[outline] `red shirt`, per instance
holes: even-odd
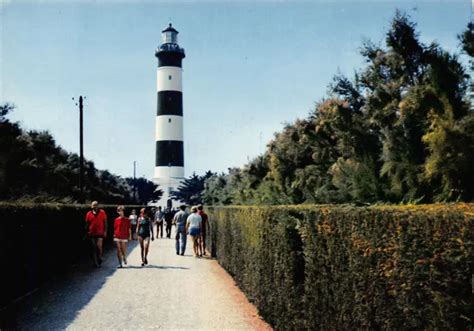
[[[86,218],[85,220],[88,224],[88,235],[93,236],[104,236],[105,232],[105,225],[107,221],[107,216],[104,210],[100,209],[97,214],[95,214],[91,211],[90,211],[86,214]]]
[[[130,231],[131,223],[129,218],[123,217],[117,217],[114,222],[114,238],[121,239],[128,239],[130,235]]]

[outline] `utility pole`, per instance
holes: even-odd
[[[80,96],[79,99],[79,104],[76,103],[76,105],[79,105],[80,117],[80,125],[79,123],[80,129],[80,138],[79,136],[80,144],[80,174],[79,178],[80,194],[80,202],[84,202],[84,166],[83,145],[83,99],[86,99],[86,97]]]
[[[134,168],[133,173],[133,196],[135,202],[136,200],[136,161],[134,161],[133,164]]]

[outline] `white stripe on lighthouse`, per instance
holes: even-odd
[[[178,67],[166,66],[164,67],[158,67],[157,74],[157,92],[164,91],[182,91],[182,68]]]
[[[156,135],[156,141],[171,140],[179,141],[183,141],[183,116],[166,115],[156,116],[156,131],[155,129]]]
[[[184,178],[184,167],[178,167],[170,166],[172,167],[162,166],[158,166],[160,167],[155,167],[154,174],[154,178]]]

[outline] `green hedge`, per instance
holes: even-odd
[[[85,214],[90,209],[88,205],[33,204],[0,203],[0,260],[2,264],[2,280],[0,287],[0,307],[7,304],[16,298],[36,288],[42,283],[71,266],[83,262],[91,264],[89,243],[85,238]],[[108,237],[104,248],[111,247],[113,232],[112,220],[116,217],[116,206],[101,206],[107,213],[109,222],[108,227]]]
[[[471,282],[473,261],[474,205],[470,204],[395,207],[305,206],[251,207],[225,207],[208,209],[213,232],[208,243],[221,264],[231,274],[250,300],[255,303],[263,317],[278,330],[300,329],[323,330],[373,329],[396,330],[420,329],[429,330],[471,330],[474,309]]]

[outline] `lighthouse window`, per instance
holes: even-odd
[[[168,77],[170,81],[172,78],[172,76],[170,75]]]
[[[171,123],[171,118],[170,119],[169,117],[168,122]]]

